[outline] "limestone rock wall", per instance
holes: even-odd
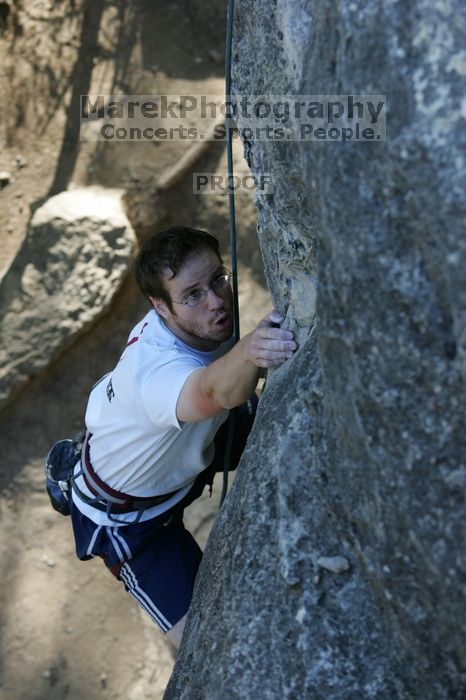
[[[233,79],[236,95],[386,94],[388,99],[387,141],[379,143],[245,143],[245,155],[254,173],[274,172],[275,194],[258,196],[258,230],[268,280],[274,300],[301,341],[296,356],[270,376],[237,478],[209,538],[181,651],[165,697],[171,700],[263,699],[390,700],[457,700],[466,696],[465,619],[465,461],[466,289],[465,182],[466,128],[466,7],[461,0],[368,1],[362,0],[236,0]]]

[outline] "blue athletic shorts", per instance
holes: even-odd
[[[77,555],[82,561],[97,556],[101,557],[112,573],[124,584],[125,588],[148,613],[162,631],[166,632],[186,614],[191,601],[195,578],[202,558],[202,551],[190,533],[184,528],[183,517],[184,509],[201,495],[206,485],[211,487],[215,474],[223,469],[223,452],[227,434],[227,425],[223,424],[215,439],[215,456],[210,466],[198,476],[189,492],[180,503],[161,515],[148,521],[120,526],[104,526],[98,525],[82,514],[70,498],[71,517],[75,539]],[[230,469],[235,469],[242,453],[253,422],[258,399],[254,395],[251,413],[245,405],[235,409],[235,430],[231,456]]]

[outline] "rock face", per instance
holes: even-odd
[[[2,328],[0,354],[0,407],[30,377],[42,370],[59,351],[90,325],[109,303],[127,271],[135,241],[135,236],[121,205],[121,191],[90,187],[64,192],[50,199],[33,214],[27,237],[12,265],[0,282],[0,315]]]
[[[165,696],[167,700],[293,699],[328,700],[458,700],[466,696],[465,536],[466,426],[464,406],[466,363],[465,121],[466,9],[460,0],[354,2],[321,0],[236,0],[233,86],[237,95],[381,95],[388,95],[387,142],[369,143],[245,141],[245,154],[254,173],[274,172],[275,195],[258,196],[258,229],[268,279],[274,300],[301,341],[298,354],[270,376],[237,478],[208,541],[180,654]],[[253,120],[241,119],[238,126],[254,126]]]

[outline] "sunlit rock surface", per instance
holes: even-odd
[[[465,422],[466,326],[465,146],[466,8],[460,0],[353,2],[236,0],[233,81],[236,95],[386,95],[388,99],[387,140],[375,143],[303,142],[245,142],[245,153],[253,173],[274,173],[275,194],[258,196],[258,229],[268,280],[274,300],[301,341],[298,354],[269,379],[239,473],[211,535],[202,564],[181,652],[165,697],[169,700],[289,699],[362,700],[458,700],[466,696],[465,632],[465,548],[466,426]],[[243,118],[238,126],[254,126],[254,120]]]

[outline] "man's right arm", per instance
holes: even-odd
[[[292,355],[296,348],[292,332],[277,326],[283,319],[277,310],[272,310],[258,325],[254,330],[243,338],[226,354],[207,367],[195,371],[188,377],[178,399],[176,410],[177,417],[180,422],[195,422],[214,416],[226,409],[230,409],[243,403],[250,397],[256,386],[262,368],[277,366],[281,364]]]

